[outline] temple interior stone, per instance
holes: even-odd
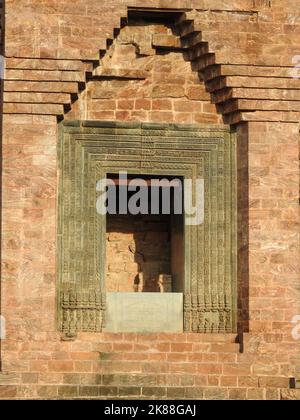
[[[174,214],[174,211],[164,215],[160,204],[159,214],[135,215],[108,214],[106,220],[106,292],[156,292],[160,293],[183,292],[183,280],[184,270],[183,257],[184,251],[183,214]],[[173,195],[170,194],[170,211],[174,204]],[[149,191],[148,209],[151,209],[151,192]],[[150,179],[142,176],[141,179]]]

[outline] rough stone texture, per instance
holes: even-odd
[[[130,217],[126,216],[109,216],[107,222],[106,273],[106,292],[159,292],[158,280],[160,274],[171,274],[171,261],[170,238],[168,216],[163,217],[159,216]],[[139,273],[143,273],[143,283],[139,277]]]
[[[300,399],[299,390],[288,390],[289,378],[300,376],[300,343],[292,338],[292,318],[300,313],[299,264],[299,119],[300,81],[293,57],[299,55],[299,0],[197,0],[89,1],[83,0],[58,2],[54,0],[5,1],[6,72],[4,85],[2,250],[1,310],[7,321],[7,338],[1,342],[0,398],[139,398],[258,399]],[[57,118],[108,119],[177,122],[220,122],[212,102],[227,124],[237,124],[239,151],[239,234],[240,310],[245,318],[239,329],[247,333],[240,339],[244,352],[240,353],[236,338],[230,335],[173,334],[141,335],[82,334],[73,342],[62,342],[55,323],[56,261]],[[152,43],[144,43],[135,62],[146,63],[134,67],[125,60],[137,54],[129,44],[127,52],[118,50],[116,39],[109,51],[111,65],[106,74],[99,60],[99,50],[102,58],[127,16],[127,6],[184,9],[184,13],[176,16],[177,39],[168,28],[161,28],[162,37],[155,30]],[[139,29],[143,35],[151,29]],[[201,71],[202,84],[196,72]],[[167,55],[157,54],[166,49]],[[210,95],[204,92],[203,82]]]

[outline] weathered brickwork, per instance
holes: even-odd
[[[56,0],[5,1],[5,66],[3,130],[3,175],[1,312],[6,318],[7,334],[1,345],[0,398],[112,398],[283,399],[300,399],[299,390],[290,388],[293,378],[300,378],[300,342],[292,331],[297,325],[291,321],[300,311],[299,212],[299,151],[300,85],[296,60],[300,53],[299,0],[154,0],[132,1]],[[238,201],[238,277],[239,334],[96,334],[82,333],[73,341],[62,341],[55,319],[56,308],[57,138],[57,120],[63,119],[140,121],[146,122],[231,124],[237,135]],[[150,7],[151,16],[136,12]],[[158,21],[153,12],[160,13]]]
[[[159,275],[163,273],[167,275],[171,273],[171,249],[169,223],[168,216],[135,216],[131,217],[125,216],[111,216],[107,218],[106,275],[106,292],[132,292],[136,291],[145,292],[159,292],[158,283]],[[141,272],[144,278],[138,277]]]
[[[174,24],[170,27],[160,24],[149,24],[142,20],[137,20],[124,27],[102,61],[102,65],[94,73],[98,80],[92,81],[87,85],[87,89],[82,95],[80,100],[68,115],[68,119],[80,118],[117,120],[124,121],[137,121],[189,123],[222,123],[222,117],[216,113],[216,106],[211,103],[209,93],[205,91],[205,87],[198,74],[192,71],[190,62],[184,60],[179,37],[174,34]]]

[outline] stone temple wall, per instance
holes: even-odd
[[[299,213],[299,132],[300,100],[299,43],[300,39],[299,0],[104,0],[43,0],[6,1],[2,9],[5,68],[3,88],[2,155],[2,253],[1,314],[6,318],[6,337],[1,342],[0,398],[103,398],[300,399],[299,390],[292,385],[300,376],[300,343],[297,328],[300,310]],[[81,333],[72,341],[64,341],[56,324],[57,252],[58,121],[64,120],[100,120],[229,125],[237,132],[238,199],[238,282],[239,334],[131,334]]]

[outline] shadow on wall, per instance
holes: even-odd
[[[108,292],[160,292],[159,280],[163,274],[166,278],[171,275],[171,256],[170,223],[169,216],[139,215],[135,216],[127,215],[107,215],[107,223],[106,288]]]

